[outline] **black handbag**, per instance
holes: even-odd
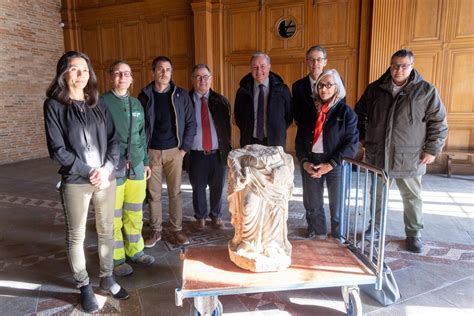
[[[128,134],[127,145],[127,149],[124,157],[121,156],[117,165],[115,168],[115,175],[117,178],[121,178],[128,177],[130,173],[130,169],[132,169],[130,153],[131,149],[131,142],[132,120],[132,106],[131,101],[129,96],[129,103],[130,121]]]
[[[360,290],[376,301],[383,306],[388,306],[393,304],[397,302],[401,297],[399,289],[393,273],[389,266],[384,263],[382,285],[382,290],[376,290],[375,285],[371,284],[359,285]]]

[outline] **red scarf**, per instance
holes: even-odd
[[[321,108],[318,112],[318,115],[314,131],[314,136],[312,144],[313,145],[316,143],[322,132],[324,123],[326,119],[326,115],[328,111],[330,102],[326,102],[328,103],[323,104]]]

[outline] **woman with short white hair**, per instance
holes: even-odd
[[[354,112],[345,102],[346,91],[337,70],[331,69],[322,72],[315,84],[314,106],[316,107],[316,115],[302,117],[298,127],[295,145],[297,157],[303,167],[303,202],[306,212],[306,218],[308,225],[306,238],[326,239],[328,232],[324,207],[324,185],[326,181],[329,199],[329,206],[331,217],[331,236],[337,239],[340,235],[339,220],[340,216],[339,211],[340,200],[339,195],[341,164],[344,157],[353,158],[357,152],[358,142],[357,117]]]

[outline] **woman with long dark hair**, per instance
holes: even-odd
[[[99,97],[97,86],[97,79],[88,56],[79,52],[69,51],[60,58],[57,65],[56,75],[47,91],[47,98],[44,104],[44,114],[47,145],[50,157],[60,165],[61,184],[60,191],[64,209],[66,228],[66,247],[70,266],[77,285],[81,293],[81,305],[84,311],[90,313],[97,312],[99,308],[87,273],[84,243],[89,205],[92,199],[95,213],[100,265],[100,289],[118,299],[128,299],[128,292],[116,283],[112,275],[113,269],[113,251],[114,247],[113,226],[115,190],[116,185],[113,170],[119,159],[119,144],[115,137],[115,128],[109,113]]]

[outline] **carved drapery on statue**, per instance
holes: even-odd
[[[292,156],[284,152],[283,147],[270,147],[259,145],[248,145],[241,149],[234,150],[228,155],[229,177],[228,193],[229,207],[232,217],[232,223],[235,228],[235,235],[229,243],[229,251],[230,259],[239,267],[257,272],[274,271],[285,269],[291,264],[291,246],[287,237],[288,202],[293,192],[294,166]]]

